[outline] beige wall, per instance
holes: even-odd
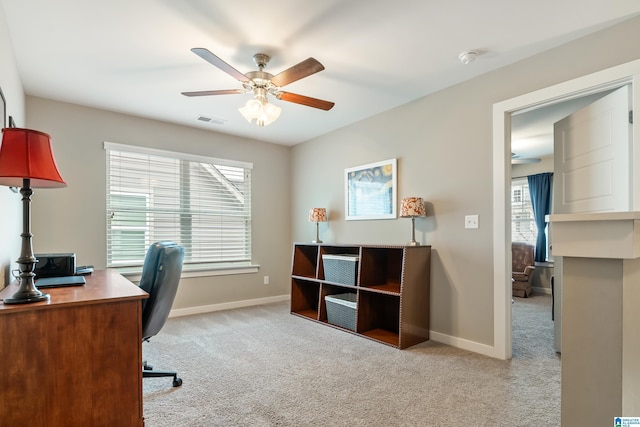
[[[177,309],[284,295],[288,294],[291,256],[290,233],[290,148],[131,116],[34,97],[27,97],[28,127],[46,132],[52,136],[54,153],[62,176],[69,184],[67,188],[35,191],[33,198],[33,218],[34,250],[38,252],[76,252],[78,264],[91,264],[104,269],[106,261],[106,231],[105,179],[106,171],[104,141],[116,142],[254,163],[252,183],[253,232],[252,239],[254,262],[261,265],[259,273],[182,279],[173,309]],[[263,275],[270,276],[270,285],[263,285]]]
[[[432,245],[431,310],[431,329],[435,332],[488,345],[493,345],[493,239],[492,214],[492,107],[494,103],[639,58],[640,46],[637,42],[640,18],[635,18],[616,26],[426,97],[294,147],[292,160],[293,192],[292,201],[293,239],[311,241],[313,231],[304,214],[310,206],[327,206],[331,221],[322,228],[322,240],[344,243],[361,243],[402,244],[409,239],[409,220],[344,221],[343,172],[345,168],[394,157],[398,159],[399,176],[398,197],[421,196],[428,202],[429,217],[416,220],[417,240]],[[464,230],[464,215],[479,214],[480,229]]]
[[[21,206],[20,195],[10,191],[8,187],[0,186],[0,289],[9,283],[11,278],[10,271],[18,267],[15,261],[19,257],[21,239],[20,234],[22,230]],[[0,87],[6,100],[7,114],[13,116],[18,127],[24,124],[24,94],[20,78],[17,71],[12,47],[10,41],[3,8],[0,3]],[[0,118],[0,128],[4,124]]]
[[[34,246],[37,251],[75,251],[79,262],[104,267],[105,253],[104,140],[248,161],[254,162],[254,208],[256,212],[253,237],[255,261],[262,266],[259,273],[183,280],[174,309],[287,294],[289,289],[291,241],[311,241],[314,236],[314,226],[307,222],[307,210],[313,206],[327,206],[331,221],[321,225],[321,238],[327,242],[404,244],[409,238],[409,219],[377,221],[344,221],[344,168],[396,157],[399,169],[398,196],[420,196],[426,199],[429,217],[416,220],[417,239],[433,246],[431,328],[439,333],[488,345],[493,344],[492,175],[492,104],[640,57],[640,46],[637,42],[640,17],[434,94],[289,149],[289,148],[38,98],[26,98],[27,126],[53,134],[54,149],[63,175],[70,185],[66,189],[37,191],[34,197]],[[3,208],[17,198],[0,188],[2,242],[11,240],[17,226],[13,208],[8,212]],[[21,91],[15,70],[0,82],[11,89],[16,108],[20,103]],[[8,46],[4,20],[0,18],[0,54],[3,68]],[[464,215],[479,214],[480,229],[464,230]],[[17,256],[19,249],[0,247],[0,266]],[[272,285],[262,285],[263,275],[270,275]],[[19,126],[23,117],[16,111]]]

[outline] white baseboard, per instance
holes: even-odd
[[[177,309],[171,310],[169,317],[178,317],[190,315],[206,313],[225,310],[247,307],[279,302],[290,300],[290,294],[277,296],[240,301],[202,306],[191,307],[182,309]]]
[[[286,301],[290,300],[290,294],[278,296],[225,303],[171,310],[169,317],[178,317],[219,311],[260,305]],[[429,336],[431,340],[455,347],[492,357],[496,357],[494,353],[495,351],[494,347],[464,339],[451,336],[433,331],[429,331]]]
[[[485,355],[491,357],[496,357],[495,352],[495,348],[491,346],[452,336],[432,331],[431,330],[429,336],[431,340],[462,349]]]

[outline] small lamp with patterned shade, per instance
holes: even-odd
[[[309,219],[308,217],[309,222],[316,222],[316,238],[312,243],[322,243],[319,237],[319,222],[327,222],[326,208],[311,208],[309,212]]]
[[[401,208],[401,217],[410,217],[412,221],[411,236],[411,241],[407,243],[407,246],[419,246],[415,239],[415,217],[422,217],[426,216],[426,213],[424,205],[423,199],[419,197],[408,197],[402,199]]]

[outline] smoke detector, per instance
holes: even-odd
[[[475,61],[478,55],[478,51],[465,51],[467,52],[462,52],[459,56],[460,61],[465,65],[469,64]]]

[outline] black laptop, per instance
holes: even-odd
[[[86,284],[85,276],[60,276],[58,277],[46,277],[38,279],[35,282],[36,287],[40,289],[45,288],[65,287],[70,286],[80,286]]]

